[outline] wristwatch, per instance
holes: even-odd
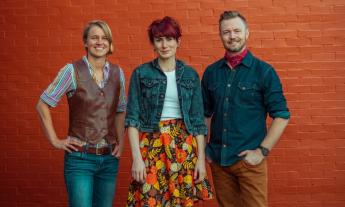
[[[267,157],[270,151],[269,149],[260,145],[258,148],[260,149],[263,156]]]

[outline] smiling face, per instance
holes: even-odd
[[[99,58],[104,57],[109,53],[110,49],[110,43],[108,38],[105,34],[102,28],[101,28],[97,26],[92,26],[89,31],[87,37],[86,41],[85,41],[84,45],[87,51],[87,55],[92,57]]]
[[[239,53],[244,50],[245,46],[246,48],[246,43],[249,36],[249,32],[248,29],[245,24],[239,17],[234,17],[236,18],[227,19],[222,21],[220,25],[220,36],[225,49],[230,53],[235,54]]]
[[[159,58],[162,59],[167,60],[165,59],[175,58],[176,52],[180,41],[172,37],[154,37],[153,40],[153,47]]]

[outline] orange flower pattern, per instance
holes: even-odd
[[[165,207],[186,207],[193,206],[194,202],[201,200],[208,200],[213,198],[213,194],[210,183],[205,178],[201,183],[195,184],[193,178],[194,169],[197,159],[197,143],[196,138],[188,133],[182,120],[167,120],[159,123],[160,132],[150,133],[142,133],[140,139],[140,146],[141,154],[145,163],[146,167],[147,176],[144,184],[132,180],[129,188],[129,192],[127,202],[128,207],[150,206]]]

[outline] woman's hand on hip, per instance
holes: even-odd
[[[78,146],[82,146],[82,143],[74,139],[67,138],[65,139],[57,139],[52,142],[52,145],[57,149],[61,149],[66,151],[70,153],[73,151],[77,151],[79,150],[75,147]]]

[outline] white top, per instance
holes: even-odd
[[[168,72],[164,72],[167,77],[167,87],[165,95],[164,103],[161,118],[160,120],[165,120],[182,118],[182,116],[179,103],[177,87],[176,80],[176,76],[175,69],[174,71]]]

